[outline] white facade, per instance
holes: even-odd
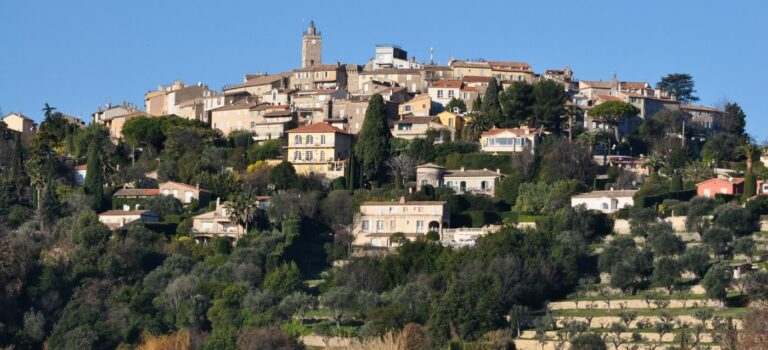
[[[587,209],[592,210],[597,210],[607,214],[615,212],[622,208],[634,206],[633,195],[638,191],[634,190],[624,190],[612,191],[595,191],[581,194],[571,197],[571,203],[572,207],[576,207],[582,205]]]

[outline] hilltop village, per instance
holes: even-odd
[[[397,45],[376,45],[366,64],[323,61],[323,35],[312,21],[302,34],[300,67],[285,72],[245,74],[242,80],[216,90],[202,83],[173,82],[145,92],[143,107],[127,103],[102,105],[87,122],[44,104],[41,124],[21,113],[9,113],[0,122],[0,345],[4,349],[488,349],[765,349],[768,291],[768,151],[747,134],[745,113],[734,100],[715,106],[698,105],[693,77],[682,72],[663,75],[655,82],[580,79],[570,67],[535,70],[528,62],[450,58],[445,65],[419,61]]]

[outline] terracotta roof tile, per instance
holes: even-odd
[[[342,130],[332,126],[327,123],[316,123],[292,129],[287,131],[287,133],[313,133],[332,132],[336,133],[349,134]]]
[[[441,80],[433,83],[431,87],[440,88],[461,88],[462,84],[462,81],[458,80]]]
[[[115,192],[114,196],[156,196],[160,194],[159,189],[121,189]]]

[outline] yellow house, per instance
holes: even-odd
[[[7,124],[8,129],[13,130],[20,133],[24,140],[30,139],[36,133],[37,127],[36,123],[31,119],[22,114],[18,113],[11,113],[1,120]]]
[[[442,236],[442,232],[450,223],[450,214],[445,201],[407,201],[401,197],[399,201],[365,202],[361,204],[359,212],[356,216],[353,231],[355,245],[364,246],[389,247],[398,245],[398,243],[392,240],[391,236],[397,233],[402,233],[408,239],[412,241],[418,239],[430,231],[434,231]]]
[[[431,107],[432,101],[431,97],[427,94],[418,95],[409,101],[402,103],[398,106],[398,114],[401,116],[409,115],[416,116],[429,116]]]
[[[327,123],[316,123],[287,131],[288,137],[287,160],[292,163],[297,173],[304,174],[312,174],[324,176],[327,180],[332,180],[344,175],[345,167],[351,151],[351,138],[350,134]]]
[[[445,111],[436,115],[439,119],[441,124],[451,130],[452,136],[452,140],[455,140],[460,137],[463,128],[464,122],[464,118],[461,116],[451,112]]]

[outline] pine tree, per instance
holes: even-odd
[[[502,114],[501,111],[501,107],[499,99],[499,88],[497,82],[495,78],[491,78],[482,99],[481,112],[487,116],[492,120],[494,124],[498,125],[501,121]]]
[[[86,178],[84,182],[84,191],[93,198],[95,207],[99,207],[103,199],[103,176],[99,148],[95,143],[89,146],[87,158],[87,169]]]
[[[389,149],[391,136],[387,120],[385,103],[380,94],[376,94],[371,97],[366,112],[365,119],[356,144],[354,148],[355,156],[358,160],[363,178],[369,181],[374,181],[378,186],[384,174],[384,164],[390,153]]]
[[[24,161],[23,156],[23,147],[21,141],[21,134],[16,134],[14,149],[12,155],[10,179],[13,183],[15,188],[16,194],[19,199],[23,194],[25,181],[23,165]]]
[[[755,195],[756,193],[756,177],[753,172],[749,171],[745,176],[744,188],[744,192],[743,194],[745,198],[749,198]]]

